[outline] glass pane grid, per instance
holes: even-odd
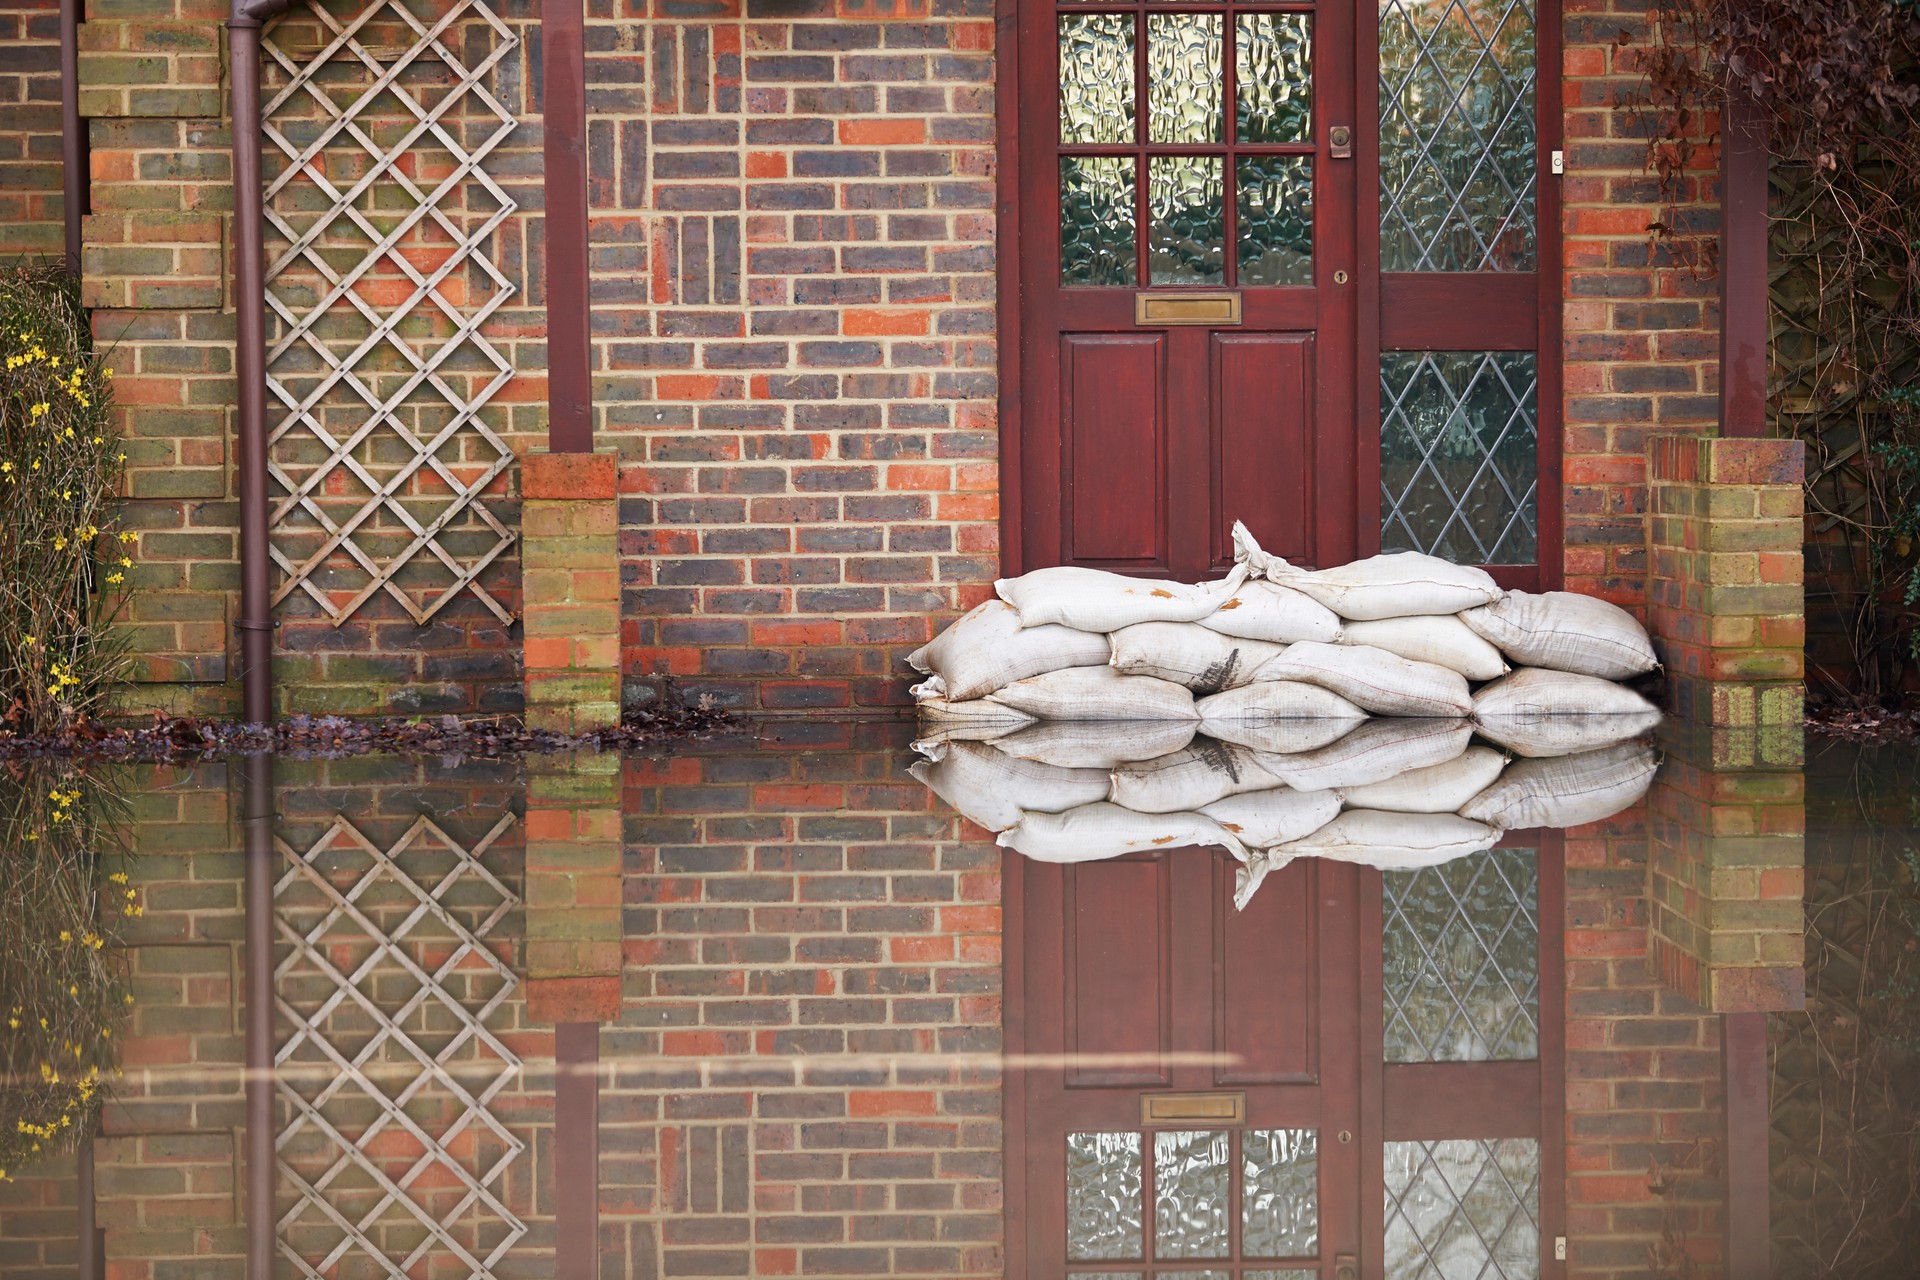
[[[1142,1202],[1141,1141],[1138,1132],[1081,1132],[1067,1135],[1067,1252],[1070,1260],[1139,1260],[1143,1227]]]
[[[1539,989],[1538,858],[1533,849],[1503,848],[1438,866],[1383,875],[1384,1059],[1390,1062],[1529,1060],[1537,1058]]]
[[[1380,0],[1380,153],[1382,265],[1387,271],[1530,271],[1535,269],[1537,150],[1534,111],[1536,62],[1534,14],[1527,0]]]
[[[1225,1259],[1231,1254],[1229,1210],[1231,1199],[1230,1137],[1228,1131],[1193,1131],[1163,1130],[1154,1132],[1153,1151],[1156,1259]]]
[[[1382,456],[1382,551],[1416,550],[1470,565],[1529,564],[1537,560],[1538,429],[1537,422],[1537,356],[1530,352],[1435,352],[1383,352],[1381,359]]]
[[[1308,1258],[1318,1254],[1317,1134],[1311,1129],[1248,1130],[1242,1134],[1242,1231],[1241,1254],[1242,1258]]]
[[[1539,1148],[1536,1139],[1512,1139],[1385,1142],[1385,1274],[1396,1280],[1455,1280],[1458,1276],[1484,1280],[1534,1280],[1540,1273],[1538,1213]]]

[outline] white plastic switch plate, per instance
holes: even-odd
[[[1564,174],[1564,151],[1556,149],[1551,151],[1550,158],[1551,172],[1556,175]]]
[[[1567,1257],[1567,1239],[1563,1236],[1556,1236],[1554,1244],[1554,1256],[1556,1261],[1565,1261]]]

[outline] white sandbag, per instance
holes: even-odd
[[[931,735],[966,740],[984,740],[1005,735],[1038,722],[1037,718],[987,697],[955,702],[940,698],[927,699],[916,704],[919,725]]]
[[[1305,791],[1354,788],[1452,760],[1468,749],[1473,730],[1467,722],[1456,719],[1400,719],[1368,720],[1332,744],[1314,751],[1286,756],[1261,756],[1260,765],[1292,788]]]
[[[1015,578],[996,580],[995,593],[1018,610],[1023,627],[1061,624],[1084,631],[1109,633],[1137,623],[1153,621],[1195,621],[1212,613],[1238,590],[1247,572],[1238,565],[1224,580],[1198,585],[1130,577],[1101,570],[1070,566],[1039,569]]]
[[[1151,676],[1183,685],[1196,694],[1210,694],[1248,684],[1259,667],[1284,652],[1282,645],[1227,636],[1191,623],[1149,622],[1123,628],[1111,635],[1111,666],[1124,674]]]
[[[1146,813],[1165,813],[1194,810],[1226,797],[1279,785],[1274,777],[1259,766],[1254,752],[1206,738],[1196,738],[1192,745],[1169,756],[1117,767],[1111,771],[1110,800],[1124,807]]]
[[[1457,672],[1470,681],[1481,682],[1499,678],[1510,670],[1500,651],[1466,625],[1458,616],[1422,616],[1347,623],[1341,634],[1341,643],[1376,647],[1410,660],[1440,666]]]
[[[1459,672],[1429,663],[1412,661],[1381,649],[1360,645],[1334,645],[1305,642],[1289,646],[1285,653],[1263,665],[1258,674],[1260,680],[1300,680],[1329,689],[1367,711],[1382,715],[1440,717],[1467,715],[1473,706],[1466,679]]]
[[[1268,876],[1290,864],[1294,860],[1293,855],[1274,849],[1250,850],[1247,861],[1236,868],[1233,899],[1236,910],[1244,910]]]
[[[1025,814],[1019,823],[998,835],[998,843],[1039,861],[1065,863],[1100,860],[1137,852],[1192,846],[1224,846],[1240,860],[1247,856],[1242,843],[1209,817],[1196,813],[1145,815],[1107,802],[1082,806],[1062,814]]]
[[[944,744],[929,759],[915,762],[908,771],[960,814],[981,827],[998,832],[1019,823],[1023,812],[1055,813],[1107,799],[1108,777],[1103,771],[1063,769],[1007,755],[991,746],[968,741]]]
[[[1467,611],[1461,616],[1465,624],[1521,666],[1556,669],[1618,681],[1653,670],[1657,663],[1648,633],[1630,613],[1604,600],[1563,590],[1536,594],[1514,591],[1495,603]]]
[[[1015,733],[991,740],[996,748],[1018,757],[1067,768],[1092,768],[1107,771],[1121,764],[1153,759],[1180,751],[1195,738],[1196,723],[1179,721],[1141,722],[1119,725],[1109,722],[1065,722],[1040,722]]]
[[[1279,846],[1277,852],[1297,857],[1313,856],[1391,870],[1433,866],[1492,848],[1501,834],[1492,827],[1451,814],[1413,814],[1357,809],[1346,812],[1309,836]]]
[[[1305,641],[1334,642],[1341,632],[1341,619],[1322,604],[1298,592],[1261,581],[1249,580],[1210,614],[1198,620],[1199,625],[1225,635],[1278,643]]]
[[[1110,655],[1106,636],[1061,626],[1022,626],[1020,613],[1002,600],[989,600],[969,611],[930,642],[907,656],[910,666],[931,678],[914,686],[914,696],[922,701],[941,698],[956,702],[973,699],[1023,678],[1065,668],[1106,664]]]
[[[1554,670],[1523,668],[1480,690],[1471,701],[1475,719],[1501,717],[1637,715],[1657,709],[1637,692],[1603,678]]]
[[[1287,755],[1311,752],[1337,742],[1365,722],[1364,712],[1351,717],[1308,719],[1287,718],[1263,722],[1257,720],[1203,719],[1198,727],[1205,736],[1270,755]]]
[[[1264,552],[1241,523],[1234,523],[1236,561],[1249,569],[1250,574],[1310,596],[1344,619],[1358,621],[1422,615],[1452,614],[1498,600],[1503,592],[1486,571],[1456,564],[1417,552],[1388,553],[1328,569],[1306,571]]]
[[[1359,721],[1367,715],[1362,709],[1332,691],[1304,681],[1262,680],[1255,683],[1197,699],[1196,708],[1203,721],[1230,721],[1253,724],[1266,724],[1278,721]]]
[[[1502,753],[1483,746],[1472,746],[1450,761],[1408,771],[1386,780],[1342,790],[1342,799],[1350,808],[1421,814],[1453,813],[1496,782],[1507,762]]]
[[[1153,677],[1124,675],[1108,666],[1069,668],[1023,679],[996,691],[995,700],[1045,720],[1120,721],[1199,721],[1192,694],[1183,686]]]
[[[1250,849],[1263,849],[1305,837],[1334,819],[1342,808],[1339,793],[1332,791],[1301,792],[1285,786],[1273,787],[1232,796],[1210,803],[1200,810],[1242,841]]]
[[[1603,820],[1634,805],[1647,793],[1659,765],[1652,747],[1639,743],[1628,743],[1560,758],[1530,759],[1516,762],[1487,788],[1460,808],[1461,816],[1506,830],[1573,827]]]

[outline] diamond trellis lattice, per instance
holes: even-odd
[[[1539,989],[1538,864],[1534,849],[1504,848],[1439,866],[1384,875],[1383,992],[1385,1007],[1384,1057],[1391,1062],[1519,1060],[1537,1058]]]
[[[1397,1280],[1530,1280],[1540,1274],[1538,1213],[1539,1145],[1533,1138],[1385,1142],[1385,1273]]]
[[[1537,421],[1537,356],[1530,352],[1384,352],[1381,358],[1382,462],[1382,551],[1417,550],[1466,564],[1530,564],[1537,559],[1538,426]]]
[[[282,491],[272,510],[275,561],[283,572],[274,601],[303,590],[338,626],[382,590],[420,624],[467,591],[504,623],[512,614],[479,583],[479,575],[516,541],[480,496],[514,459],[480,412],[515,372],[481,330],[515,290],[486,248],[490,237],[517,208],[483,166],[518,123],[487,82],[519,42],[483,0],[314,0],[276,23],[264,40],[268,71],[284,73],[265,105],[265,135],[284,163],[267,184],[268,304],[279,325],[268,346],[268,386],[285,412],[271,429],[269,471]]]
[[[1380,151],[1382,266],[1387,271],[1529,271],[1535,269],[1536,135],[1534,112],[1537,53],[1534,14],[1527,0],[1380,0]]]
[[[496,1096],[520,1077],[522,1062],[489,1026],[519,984],[488,935],[521,900],[483,863],[490,848],[516,819],[508,813],[468,847],[422,816],[388,849],[341,816],[303,851],[277,840],[286,868],[275,887],[276,924],[284,950],[275,970],[276,1010],[290,1029],[276,1052],[276,1088],[291,1115],[276,1137],[280,1179],[293,1196],[277,1222],[280,1254],[304,1277],[377,1273],[402,1280],[432,1260],[435,1274],[486,1280],[528,1229],[503,1199],[504,1178],[527,1147],[491,1110]]]

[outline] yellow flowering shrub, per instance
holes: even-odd
[[[143,904],[125,872],[108,868],[126,808],[116,789],[68,762],[18,760],[0,775],[0,1182],[17,1175],[51,1155],[70,1149],[96,1125],[99,1105],[115,1074],[120,1030],[131,1002],[117,933],[121,921],[142,914]]]
[[[58,268],[0,267],[0,729],[46,733],[99,714],[128,663],[125,633],[114,624],[125,601],[125,570],[132,565],[133,535],[114,532],[113,508],[121,490],[125,457],[111,413],[111,370],[96,351],[74,285]]]

